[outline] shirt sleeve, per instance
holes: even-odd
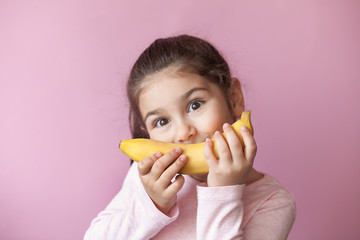
[[[178,206],[175,205],[168,216],[159,211],[145,191],[138,175],[137,164],[135,161],[131,167],[125,179],[121,190],[110,203],[92,222],[84,237],[84,240],[107,239],[134,239],[138,240],[143,239],[149,239],[156,235],[159,231],[176,219],[179,213]]]
[[[279,189],[266,198],[260,198],[257,206],[252,206],[249,215],[244,216],[244,203],[245,185],[233,185],[235,186],[214,187],[197,186],[198,196],[197,236],[197,239],[229,239],[252,240],[260,240],[264,239],[271,240],[286,240],[295,220],[296,214],[296,210],[295,201],[291,193],[284,189]]]
[[[295,200],[291,193],[290,193],[285,190],[280,190],[275,193],[265,201],[261,205],[253,214],[250,218],[248,222],[244,227],[243,232],[244,232],[243,239],[248,239],[255,240],[259,239],[276,240],[286,240],[294,222],[296,217],[296,209]]]
[[[241,225],[244,213],[244,207],[242,197],[244,189],[244,185],[238,185],[218,187],[209,187],[197,185],[198,199],[197,226],[197,239],[205,239],[209,240],[214,239],[242,239]]]

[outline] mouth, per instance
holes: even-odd
[[[213,139],[214,135],[212,135],[204,137],[202,141],[200,142],[205,142],[207,138],[208,139]]]

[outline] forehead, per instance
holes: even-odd
[[[146,111],[151,111],[157,108],[166,108],[170,107],[181,99],[182,96],[189,91],[194,88],[204,88],[210,91],[216,91],[216,87],[220,91],[219,87],[209,81],[203,77],[193,73],[189,73],[179,72],[173,69],[166,69],[166,70],[153,74],[145,79],[145,83],[142,87],[142,89],[139,95],[139,106],[142,116]]]
[[[164,71],[159,73],[153,74],[145,79],[144,84],[141,91],[139,95],[139,103],[143,99],[147,98],[150,94],[152,98],[158,99],[167,98],[174,98],[178,95],[180,95],[194,87],[204,87],[209,88],[209,81],[202,77],[196,74],[190,73],[171,72],[167,71]]]

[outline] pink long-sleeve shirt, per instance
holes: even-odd
[[[287,190],[272,176],[265,174],[263,178],[248,185],[239,185],[219,187],[208,187],[204,184],[186,175],[184,185],[177,195],[177,202],[168,216],[158,210],[145,191],[138,174],[137,163],[134,161],[125,179],[121,190],[110,203],[92,222],[84,237],[85,240],[104,239],[124,239],[128,240],[155,239],[182,239],[202,239],[206,240],[217,239],[243,239],[254,240],[258,239],[277,240],[286,239],[295,219],[296,211],[294,196]]]

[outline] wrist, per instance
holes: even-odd
[[[213,176],[209,174],[207,181],[208,188],[209,187],[218,187],[227,186],[240,185],[245,184],[246,180],[245,178],[234,177],[224,176]]]

